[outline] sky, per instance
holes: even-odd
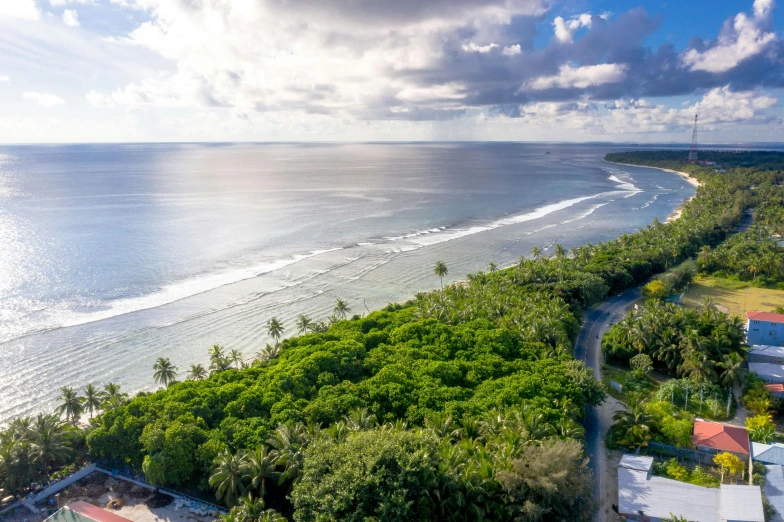
[[[784,43],[781,32],[784,14],[773,0],[83,0],[0,0],[0,143],[271,141],[425,141],[429,140],[689,142],[695,114],[699,114],[699,140],[706,143],[784,142]]]

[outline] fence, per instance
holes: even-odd
[[[90,464],[90,465],[59,481],[49,486],[26,500],[33,504],[37,503],[62,490],[90,474],[96,470],[96,464]]]
[[[103,468],[94,466],[94,470],[122,480],[126,481],[153,491],[158,491],[165,494],[201,505],[207,506],[224,514],[229,513],[226,508],[211,503],[182,493],[164,488],[156,487],[144,481],[139,477],[116,470],[111,471]]]
[[[684,459],[699,463],[699,464],[712,466],[715,465],[713,461],[715,453],[686,448],[679,448],[672,445],[651,441],[649,444],[649,448],[654,452],[658,452],[673,456],[680,459]]]

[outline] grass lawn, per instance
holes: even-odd
[[[690,307],[696,307],[702,298],[711,297],[720,310],[732,315],[736,315],[745,321],[747,311],[772,311],[775,307],[784,306],[784,291],[780,290],[763,288],[745,287],[744,283],[711,277],[696,278],[689,286],[689,290],[683,298],[683,304]]]

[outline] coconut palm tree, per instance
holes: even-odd
[[[742,384],[745,372],[742,367],[743,359],[737,352],[725,355],[720,365],[722,369],[721,376],[721,383],[729,389],[728,393],[727,410],[726,415],[729,417],[734,388]]]
[[[285,330],[283,325],[276,317],[272,317],[267,323],[267,331],[270,336],[274,339],[276,346],[279,341]]]
[[[488,265],[488,270],[490,273],[494,273],[498,271],[498,267],[496,263],[491,261]]]
[[[276,457],[276,464],[283,467],[284,469],[279,478],[280,483],[290,480],[296,481],[299,477],[304,463],[304,457],[303,452],[309,441],[307,428],[301,423],[294,424],[281,424],[267,441],[268,445],[274,448]]]
[[[556,258],[559,259],[563,259],[566,255],[566,250],[561,244],[557,243],[554,246],[554,253]]]
[[[261,444],[256,449],[245,454],[241,466],[241,473],[243,477],[250,485],[260,498],[265,497],[267,490],[267,484],[270,479],[277,481],[280,475],[276,470],[276,453],[269,451],[268,446]]]
[[[176,379],[177,373],[177,367],[172,364],[168,358],[161,358],[163,357],[157,359],[153,367],[154,371],[154,379],[156,383],[163,384],[166,388]]]
[[[333,310],[334,315],[342,320],[345,320],[348,314],[351,310],[346,301],[342,299],[338,298],[335,303]]]
[[[240,453],[233,455],[225,451],[216,458],[214,471],[208,480],[209,485],[216,489],[216,498],[223,501],[227,506],[232,507],[236,504],[238,499],[244,494],[245,487],[243,481],[243,474],[242,470],[243,460],[243,455]]]
[[[90,383],[86,387],[84,392],[85,394],[83,398],[83,408],[89,410],[90,420],[93,416],[93,412],[99,410],[105,399],[105,393]]]
[[[104,401],[101,407],[105,410],[114,409],[123,405],[126,401],[129,394],[121,392],[121,386],[110,382],[104,386]]]
[[[343,415],[343,420],[350,431],[355,431],[366,430],[375,427],[377,424],[377,418],[373,413],[369,412],[367,408],[356,408],[347,415]]]
[[[448,274],[448,269],[445,263],[439,260],[436,263],[434,267],[434,272],[440,279],[441,283],[441,287],[443,290],[443,277]]]
[[[42,474],[48,479],[49,466],[52,462],[56,464],[64,461],[68,456],[71,450],[68,444],[64,430],[61,422],[57,415],[38,414],[35,420],[30,427],[30,436],[32,452],[36,460],[41,466]]]
[[[296,324],[297,329],[298,333],[303,334],[307,333],[311,328],[313,321],[305,315],[301,313],[298,317]]]
[[[645,400],[636,400],[631,409],[618,411],[613,414],[614,428],[621,432],[621,440],[618,442],[629,447],[636,447],[637,453],[641,447],[646,446],[652,437],[651,430],[652,419],[645,409]]]
[[[543,249],[542,248],[538,246],[534,246],[531,252],[533,259],[537,260],[541,257],[543,253]]]
[[[204,368],[202,364],[192,364],[188,372],[187,379],[190,380],[197,381],[202,380],[206,378],[208,374],[206,369]]]
[[[233,364],[234,364],[235,368],[239,369],[243,360],[243,353],[235,349],[232,349],[227,359]]]
[[[225,358],[225,349],[220,345],[215,344],[208,351],[209,356],[211,361],[213,361]]]
[[[72,387],[65,386],[61,388],[60,399],[61,403],[57,410],[60,414],[65,414],[66,419],[70,421],[75,426],[84,410],[82,399],[78,395]]]

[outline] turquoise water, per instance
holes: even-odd
[[[602,161],[607,145],[470,144],[301,144],[0,146],[0,382],[0,421],[50,406],[60,386],[116,381],[129,391],[153,388],[151,367],[155,358],[165,355],[181,368],[207,359],[206,348],[216,342],[252,355],[267,342],[264,324],[274,314],[292,331],[298,313],[324,319],[339,296],[358,314],[439,286],[431,267],[439,258],[448,264],[450,282],[485,267],[490,260],[506,266],[537,245],[549,249],[556,241],[568,246],[609,239],[648,224],[655,216],[663,220],[695,190],[677,176],[657,170],[612,165]]]

